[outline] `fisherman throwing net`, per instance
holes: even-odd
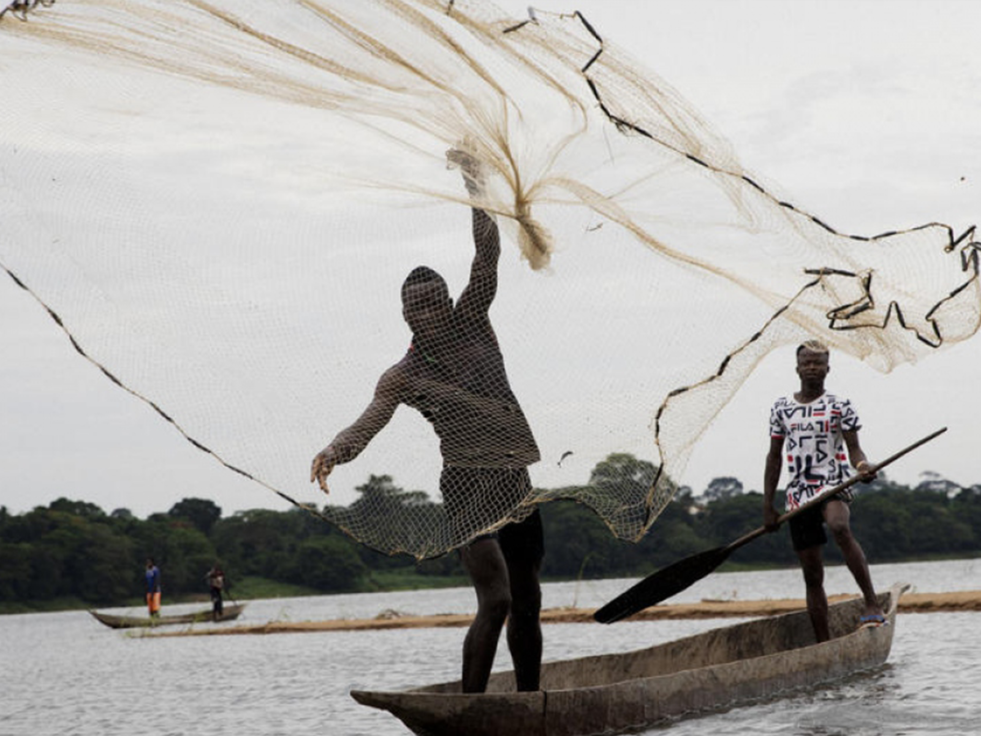
[[[773,348],[814,337],[883,371],[974,335],[980,322],[977,242],[940,223],[876,236],[847,235],[768,190],[678,92],[615,46],[577,13],[514,19],[480,0],[61,0],[49,6],[7,0],[0,23],[0,61],[6,69],[0,126],[16,133],[0,145],[1,266],[48,309],[82,354],[220,462],[337,523],[355,537],[381,550],[430,557],[527,517],[537,502],[569,497],[590,505],[620,538],[639,539],[671,497],[695,441],[761,359]],[[401,294],[409,329],[393,313],[406,274],[424,262],[450,285],[483,283],[482,237],[501,238],[496,291],[464,291],[451,307],[442,282],[420,271]],[[588,485],[588,470],[613,452],[651,458],[660,472],[643,483]],[[524,472],[531,478],[488,482],[494,502],[461,510],[452,488],[477,482],[471,468]],[[309,487],[310,459],[338,428],[351,424],[359,430],[333,444],[314,475],[366,449],[331,473],[330,505]],[[475,344],[430,342],[415,303],[433,299],[455,335],[480,336]],[[462,140],[482,173],[479,192],[467,193],[444,156]],[[412,344],[409,352],[372,400],[370,378],[383,373]],[[472,226],[479,245],[477,262],[461,236]],[[439,480],[449,467],[465,467],[466,480]],[[408,492],[376,482],[388,475]],[[379,411],[356,422],[366,405]]]

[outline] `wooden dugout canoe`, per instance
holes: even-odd
[[[889,625],[860,626],[863,602],[857,597],[830,606],[831,640],[817,645],[806,610],[754,620],[636,651],[546,663],[542,669],[540,692],[515,693],[513,672],[493,674],[486,693],[461,695],[459,681],[398,692],[351,691],[359,703],[391,712],[420,736],[588,736],[640,729],[665,719],[803,689],[884,664],[889,654],[893,638],[898,600],[908,585],[897,585],[879,596]]]
[[[156,618],[113,615],[90,610],[90,614],[103,624],[112,628],[124,628],[155,627],[168,625],[198,623],[213,621],[211,608],[186,614],[172,615],[162,615]],[[217,621],[230,621],[238,618],[246,604],[224,605],[223,613]]]

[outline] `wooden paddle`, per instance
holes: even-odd
[[[766,526],[756,529],[725,546],[713,549],[691,556],[649,575],[595,612],[594,619],[601,623],[611,623],[621,620],[671,597],[684,590],[713,571],[727,559],[732,552],[766,533]],[[877,464],[872,465],[866,473],[854,476],[809,502],[779,517],[777,523],[781,524],[807,509],[815,503],[821,503],[836,495],[946,431],[944,427],[912,444]]]

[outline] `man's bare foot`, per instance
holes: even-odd
[[[880,607],[867,607],[864,614],[859,619],[860,626],[879,626],[887,624],[889,622]]]

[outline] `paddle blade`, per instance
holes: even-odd
[[[681,560],[648,576],[596,611],[594,615],[595,620],[601,623],[613,623],[669,598],[684,590],[716,569],[730,555],[732,545],[709,550]]]

